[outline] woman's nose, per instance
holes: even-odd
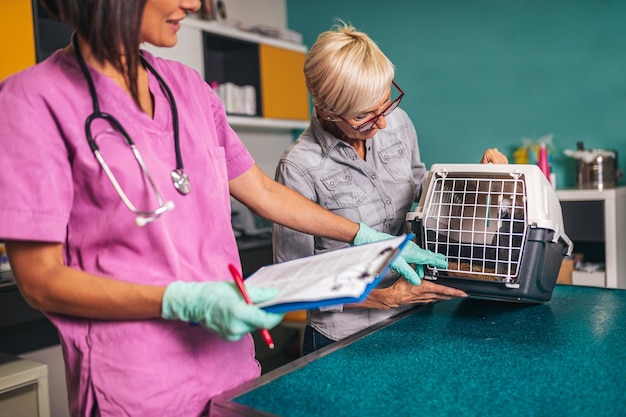
[[[196,12],[200,9],[201,5],[201,0],[182,0],[181,3],[181,8],[189,12]]]
[[[382,115],[376,120],[375,124],[378,129],[382,129],[386,128],[386,116]]]

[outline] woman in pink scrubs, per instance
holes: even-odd
[[[211,397],[261,374],[249,331],[278,325],[282,317],[246,304],[235,288],[227,265],[241,265],[231,225],[229,196],[233,196],[262,217],[300,231],[350,243],[366,230],[359,243],[388,238],[328,212],[263,174],[229,125],[220,100],[199,74],[179,63],[161,59],[139,49],[141,41],[160,46],[175,46],[181,19],[201,6],[199,0],[44,0],[51,15],[69,24],[75,31],[71,44],[37,65],[6,79],[0,86],[0,163],[4,173],[0,178],[0,239],[5,240],[18,287],[29,304],[45,312],[59,330],[66,366],[71,416],[203,416]],[[403,254],[404,260],[421,263],[441,262],[434,254],[413,248],[419,259]],[[273,297],[272,291],[248,288],[254,301]],[[125,133],[139,150],[145,171],[128,144]]]

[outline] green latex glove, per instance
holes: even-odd
[[[408,241],[398,257],[391,263],[390,268],[404,277],[414,285],[419,285],[424,275],[424,265],[429,265],[440,268],[446,268],[448,264],[444,255],[420,248],[419,246],[412,241]],[[372,229],[363,223],[359,223],[360,227],[358,232],[353,242],[355,246],[389,239],[394,237],[388,234],[376,231]],[[414,264],[416,268],[415,270],[408,264]]]
[[[197,323],[216,333],[226,340],[233,341],[241,339],[245,334],[261,328],[269,329],[279,324],[284,314],[268,313],[257,307],[247,304],[233,282],[222,281],[216,282],[189,282],[177,281],[168,285],[165,291],[162,302],[162,318],[172,320],[180,320]],[[245,286],[252,301],[257,303],[269,300],[277,295],[277,289]]]

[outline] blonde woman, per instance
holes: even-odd
[[[310,126],[282,155],[276,173],[276,180],[342,217],[361,223],[362,232],[396,235],[404,233],[405,215],[420,196],[426,172],[420,156],[416,131],[409,117],[399,106],[405,93],[394,80],[394,66],[369,36],[344,22],[329,31],[323,32],[311,48],[305,61],[304,70],[307,86],[313,100],[314,110]],[[463,291],[420,280],[423,275],[423,265],[416,265],[416,271],[390,272],[363,303],[333,306],[308,311],[302,354],[307,354],[418,304],[467,296]],[[324,237],[305,234],[276,224],[272,230],[275,261],[284,261],[344,247],[346,243]],[[508,159],[494,148],[485,152],[482,162],[506,163]]]

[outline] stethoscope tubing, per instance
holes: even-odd
[[[120,130],[129,145],[134,144],[130,136],[115,117],[107,113],[100,111],[99,102],[93,79],[89,74],[89,70],[78,47],[77,36],[75,32],[72,35],[72,43],[81,69],[85,76],[91,96],[93,112],[87,119],[85,127],[86,131],[86,136],[92,151],[99,148],[92,137],[89,129],[91,122],[97,118],[104,118]],[[176,164],[176,169],[180,171],[184,169],[180,147],[179,128],[179,119],[176,102],[173,93],[165,81],[152,65],[147,62],[143,55],[140,55],[141,62],[157,79],[159,83],[165,91],[171,108]]]
[[[74,31],[71,40],[81,69],[87,82],[92,103],[93,111],[85,120],[85,135],[91,150],[120,198],[126,207],[136,215],[135,222],[138,226],[142,226],[159,218],[165,211],[174,209],[174,204],[171,200],[165,203],[143,160],[140,153],[131,137],[118,120],[110,114],[101,111],[94,83],[78,46],[77,36]],[[105,119],[113,129],[110,130],[119,132],[130,148],[144,176],[148,181],[157,201],[158,208],[152,211],[139,210],[131,202],[103,157],[96,142],[91,133],[91,125],[97,119]],[[172,120],[174,135],[174,142],[176,161],[176,168],[172,173],[175,188],[184,195],[190,191],[188,178],[184,172],[179,140],[178,112],[173,94],[168,85],[156,70],[140,55],[141,63],[155,76],[167,95],[172,113]],[[174,176],[180,180],[174,180]]]

